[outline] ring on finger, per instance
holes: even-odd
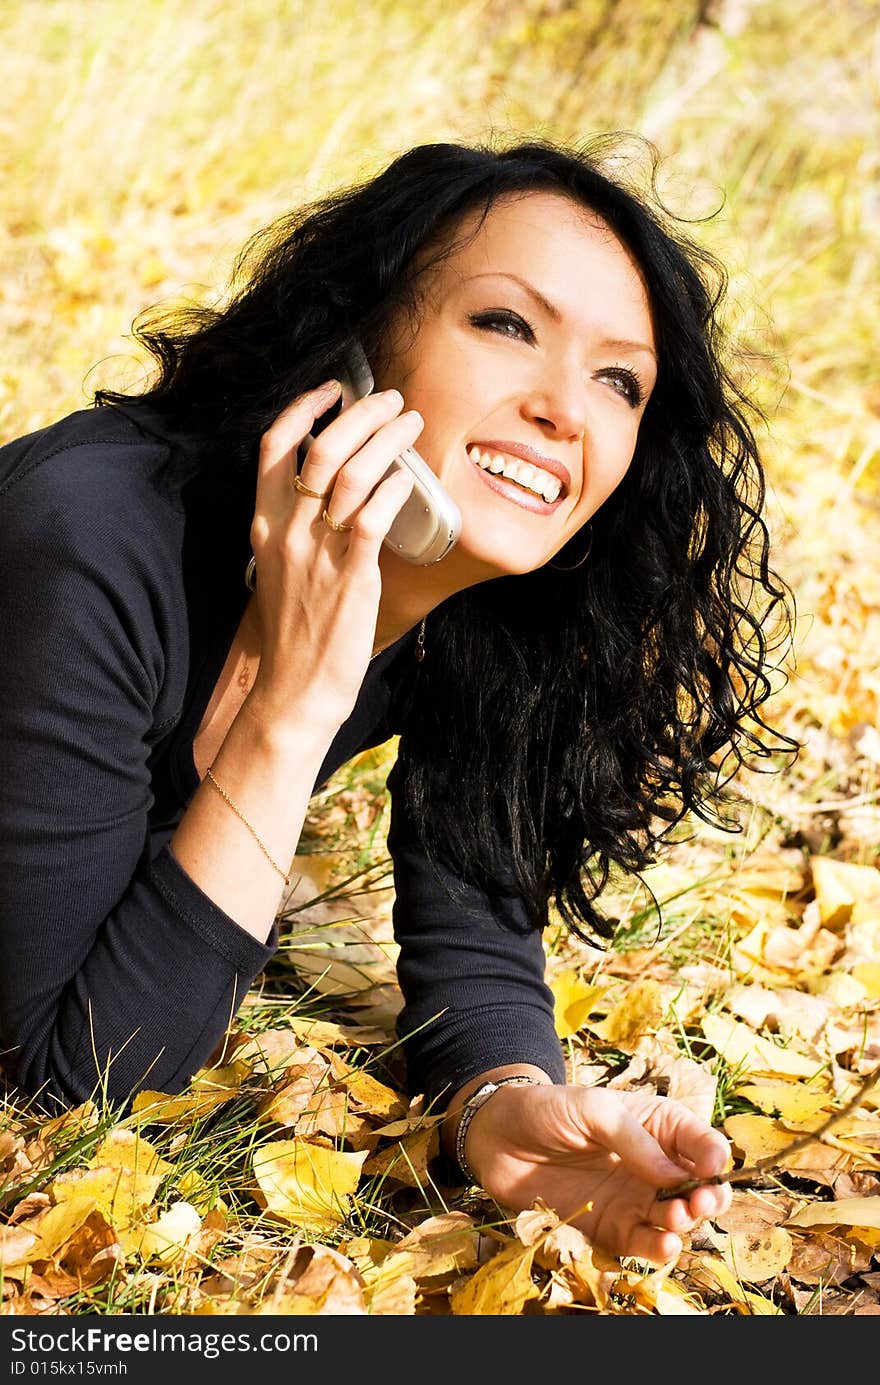
[[[322,516],[324,521],[330,529],[337,533],[351,531],[352,525],[338,522],[330,515],[328,509],[324,508]]]
[[[324,493],[316,491],[306,486],[298,474],[294,476],[292,484],[295,489],[301,493],[310,497],[325,500],[329,494],[329,491]]]

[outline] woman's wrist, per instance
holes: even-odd
[[[552,1079],[543,1069],[529,1063],[512,1063],[488,1069],[470,1080],[455,1092],[448,1105],[446,1118],[441,1126],[441,1150],[446,1159],[454,1166],[459,1164],[456,1153],[460,1126],[467,1102],[487,1083],[503,1083],[506,1079],[514,1077],[529,1079],[536,1084],[552,1086]]]

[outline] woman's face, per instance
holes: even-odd
[[[631,462],[641,419],[656,376],[655,344],[648,298],[640,271],[628,251],[597,216],[561,194],[537,192],[497,199],[476,236],[429,273],[415,333],[402,322],[391,323],[389,362],[377,373],[376,388],[400,388],[407,407],[420,410],[426,425],[415,445],[462,510],[462,532],[455,554],[455,568],[469,570],[473,580],[533,570],[551,559],[591,517],[619,483]],[[461,223],[460,231],[471,230],[478,220],[476,211]]]

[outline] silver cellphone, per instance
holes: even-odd
[[[449,553],[459,538],[461,529],[461,513],[455,501],[450,497],[426,462],[413,447],[407,447],[392,463],[385,476],[397,469],[406,468],[412,473],[415,482],[411,493],[392,523],[383,543],[398,555],[414,565],[428,565],[438,562]],[[300,446],[300,457],[304,457],[317,433],[351,403],[370,394],[374,387],[374,379],[366,356],[359,342],[354,341],[345,354],[345,368],[338,373],[342,386],[341,399],[316,422],[315,430],[304,439]]]

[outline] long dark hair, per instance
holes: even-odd
[[[422,276],[452,250],[461,218],[476,208],[486,215],[496,197],[538,190],[559,192],[601,216],[632,254],[647,282],[660,368],[628,473],[592,519],[590,558],[568,572],[551,567],[485,582],[451,597],[431,615],[428,654],[411,685],[398,771],[429,853],[481,888],[520,893],[532,927],[546,924],[550,902],[577,933],[608,936],[614,925],[594,908],[614,865],[638,873],[688,812],[725,831],[741,831],[738,821],[717,812],[740,765],[798,753],[798,743],[767,725],[758,710],[773,691],[768,654],[790,641],[796,615],[793,593],[770,568],[764,473],[748,416],[756,410],[735,382],[725,355],[719,309],[727,286],[723,266],[684,233],[656,199],[601,171],[614,136],[571,147],[537,139],[506,147],[436,143],[410,148],[374,178],[308,204],[254,236],[240,254],[224,304],[149,314],[136,325],[136,336],[158,362],[158,376],[145,396],[191,439],[201,461],[250,526],[259,438],[291,398],[333,374],[352,334],[374,355],[382,350],[386,325],[402,306],[415,307]],[[584,549],[580,533],[556,556],[561,565],[574,563]],[[101,389],[95,403],[123,402],[128,396]],[[643,140],[656,174],[659,155]]]

